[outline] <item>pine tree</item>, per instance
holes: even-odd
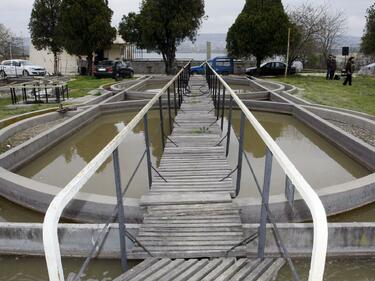
[[[194,41],[198,30],[201,24],[204,13],[204,0],[144,0],[141,5],[140,14],[131,13],[124,17],[120,25],[119,31],[125,41],[136,44],[139,47],[158,52],[162,55],[164,61],[167,75],[174,72],[174,65],[177,47],[183,40],[187,38]]]
[[[256,57],[258,70],[261,63],[266,57],[279,54],[284,54],[286,50],[287,37],[289,24],[289,20],[284,10],[281,0],[247,0],[245,6],[233,25],[230,28],[227,35],[227,49],[230,55],[238,57],[249,57],[252,55]]]
[[[373,4],[367,11],[367,17],[366,15],[367,20],[364,34],[362,38],[361,48],[364,53],[368,55],[375,55],[375,4]]]
[[[63,47],[67,50],[68,53],[76,55],[86,55],[88,63],[88,72],[92,74],[93,52],[110,47],[116,36],[116,29],[111,26],[111,21],[113,13],[111,9],[108,6],[108,1],[104,0],[62,0],[61,6],[60,27]]]
[[[54,57],[54,74],[57,75],[58,73],[58,54],[62,51],[61,38],[58,29],[61,0],[35,0],[34,3],[29,24],[29,28],[31,35],[31,40],[33,45],[39,50],[45,49],[49,49],[53,53]]]

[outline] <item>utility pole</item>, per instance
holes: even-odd
[[[286,78],[288,74],[289,62],[290,45],[290,44],[291,28],[288,28],[288,40],[287,53],[286,62],[285,77]]]
[[[10,59],[12,60],[13,59],[12,52],[12,38],[11,38],[9,43],[9,47]]]

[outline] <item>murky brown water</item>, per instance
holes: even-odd
[[[316,133],[294,118],[287,115],[258,112],[254,112],[257,118],[295,164],[314,188],[319,188],[348,181],[369,174],[368,170],[355,162]],[[136,112],[105,115],[95,121],[42,155],[18,171],[19,174],[32,178],[39,181],[63,187],[133,118]],[[120,146],[120,153],[123,181],[124,185],[127,183],[138,162],[145,148],[144,141],[143,124],[140,124]],[[246,122],[245,149],[260,182],[263,182],[265,147],[250,124]],[[84,191],[100,194],[115,195],[112,159],[108,159],[84,188]],[[6,221],[40,221],[38,214],[19,208],[3,199],[0,203],[1,212],[0,219]],[[154,111],[149,115],[152,162],[157,166],[162,154],[159,124],[160,124],[159,111]],[[148,187],[146,161],[143,161],[126,195],[127,197],[139,198],[147,191]],[[243,168],[243,174],[240,197],[258,196],[253,179],[244,159]],[[274,163],[273,169],[271,194],[278,194],[284,190],[284,176],[278,164]],[[233,168],[237,164],[238,142],[232,136],[229,160]],[[234,112],[233,121],[234,132],[239,135],[239,112]],[[358,221],[362,219],[361,211],[353,211],[349,218]],[[375,208],[372,208],[365,220],[375,217]],[[165,122],[167,133],[168,129],[167,122]]]
[[[375,281],[375,258],[368,258],[364,259],[354,258],[348,258],[344,259],[327,259],[324,277],[324,281]],[[309,269],[310,265],[310,260],[297,260],[293,262],[295,262],[296,268],[301,280],[308,280]],[[293,280],[288,266],[286,264],[280,271],[278,276],[277,281],[289,281]]]
[[[44,258],[15,257],[13,256],[8,257],[0,256],[0,265],[7,265],[1,267],[0,276],[0,281],[18,281],[22,280],[33,281],[49,281],[46,265]],[[375,280],[375,259],[353,259],[331,259],[327,261],[324,281],[371,281]],[[110,281],[117,277],[122,273],[119,260],[94,260],[90,265],[86,274],[82,281]],[[77,272],[84,261],[81,259],[63,259],[64,274],[67,275],[71,272]],[[309,260],[296,260],[295,265],[302,280],[308,280]],[[292,280],[289,268],[285,265],[279,273],[277,281],[288,281]],[[135,266],[138,262],[129,262],[130,267]]]
[[[0,256],[0,262],[1,266],[0,275],[0,281],[49,281],[46,263],[44,258],[19,257],[11,256]],[[119,260],[93,260],[90,264],[85,276],[80,280],[85,281],[110,281],[122,274],[121,266]],[[83,259],[71,258],[73,259],[63,259],[63,265],[65,278],[67,278],[68,274],[72,272],[77,273],[84,261]],[[130,261],[128,262],[130,268],[139,263],[139,261]]]
[[[314,189],[318,189],[332,185],[344,183],[370,174],[370,171],[353,160],[327,140],[292,116],[280,114],[260,112],[253,112],[256,117],[301,173]],[[249,122],[246,121],[244,148],[257,176],[261,185],[263,181],[266,148],[263,142]],[[244,158],[243,163],[241,189],[240,196],[245,197],[258,195],[252,175]],[[273,161],[271,188],[271,194],[279,194],[284,192],[285,175],[282,171],[276,160]],[[230,162],[232,167],[236,167],[238,156],[238,142],[233,136],[231,140]],[[235,111],[233,115],[233,126],[235,134],[239,137],[240,123],[240,111]]]
[[[121,131],[130,120],[135,116],[135,113],[123,113],[106,115],[98,118],[94,123],[81,129],[80,131],[57,145],[19,170],[19,174],[36,180],[41,182],[63,187],[86,165]],[[120,164],[122,175],[122,181],[125,186],[138,163],[145,149],[145,145],[143,123],[140,123],[119,147],[120,159]],[[83,191],[99,194],[110,195],[115,195],[113,166],[111,156],[102,166],[84,187]],[[161,147],[160,124],[159,112],[151,112],[149,115],[149,131],[152,159],[154,166],[158,166],[162,153]],[[146,161],[144,159],[126,195],[127,197],[138,198],[148,190],[147,169]],[[164,131],[168,132],[169,128],[165,122],[166,127]]]

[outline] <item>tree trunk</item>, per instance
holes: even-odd
[[[54,57],[54,72],[53,74],[57,76],[58,74],[59,76],[59,72],[58,59],[57,55],[59,55],[55,52],[53,53]]]
[[[262,58],[260,57],[256,57],[256,63],[257,71],[258,75],[260,72],[260,68],[262,60]]]
[[[93,57],[92,53],[89,53],[87,56],[87,65],[88,63],[87,74],[90,76],[92,76],[93,64]]]
[[[163,58],[165,65],[165,71],[167,75],[172,75],[176,73],[175,64],[175,52],[171,51],[172,52],[165,52],[167,53],[163,54]]]

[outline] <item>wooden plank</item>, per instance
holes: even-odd
[[[250,274],[246,276],[245,281],[256,281],[272,264],[273,263],[273,259],[271,258],[266,258],[259,264],[257,266]]]
[[[218,266],[202,279],[202,281],[213,281],[215,280],[224,272],[235,263],[235,259],[233,258],[225,258],[219,266]]]
[[[250,274],[250,273],[256,266],[256,265],[260,263],[259,259],[250,260],[252,259],[240,259],[233,267],[222,275],[217,281],[229,281],[227,280],[235,281],[239,281],[243,280],[246,276]]]
[[[258,281],[271,281],[275,280],[280,269],[284,266],[285,262],[285,260],[281,258],[280,258],[273,262],[273,263],[258,279]]]
[[[162,277],[168,273],[170,271],[174,269],[186,261],[182,259],[178,259],[173,261],[172,262],[165,266],[160,270],[149,276],[145,279],[142,280],[147,281],[155,281],[164,279]]]
[[[160,260],[156,258],[150,258],[148,259],[147,259],[141,263],[130,269],[122,275],[113,280],[114,281],[126,281],[130,280],[148,268]]]
[[[180,275],[175,278],[174,281],[186,281],[190,278],[195,274],[204,268],[209,262],[209,260],[207,259],[202,259],[187,270],[185,271]]]
[[[202,280],[203,277],[207,275],[223,262],[223,260],[221,259],[213,259],[215,260],[211,260],[208,265],[207,265],[194,275],[188,280],[190,281],[198,281]]]
[[[135,281],[142,281],[149,276],[161,269],[165,266],[172,262],[171,261],[170,259],[165,258],[158,261],[154,264],[148,267],[130,280]]]
[[[204,204],[213,203],[222,203],[231,202],[232,200],[229,194],[206,193],[204,192],[187,192],[185,193],[174,193],[162,195],[159,194],[142,196],[140,203],[141,206],[148,205],[146,206],[153,205],[180,204],[195,204],[200,203]]]

